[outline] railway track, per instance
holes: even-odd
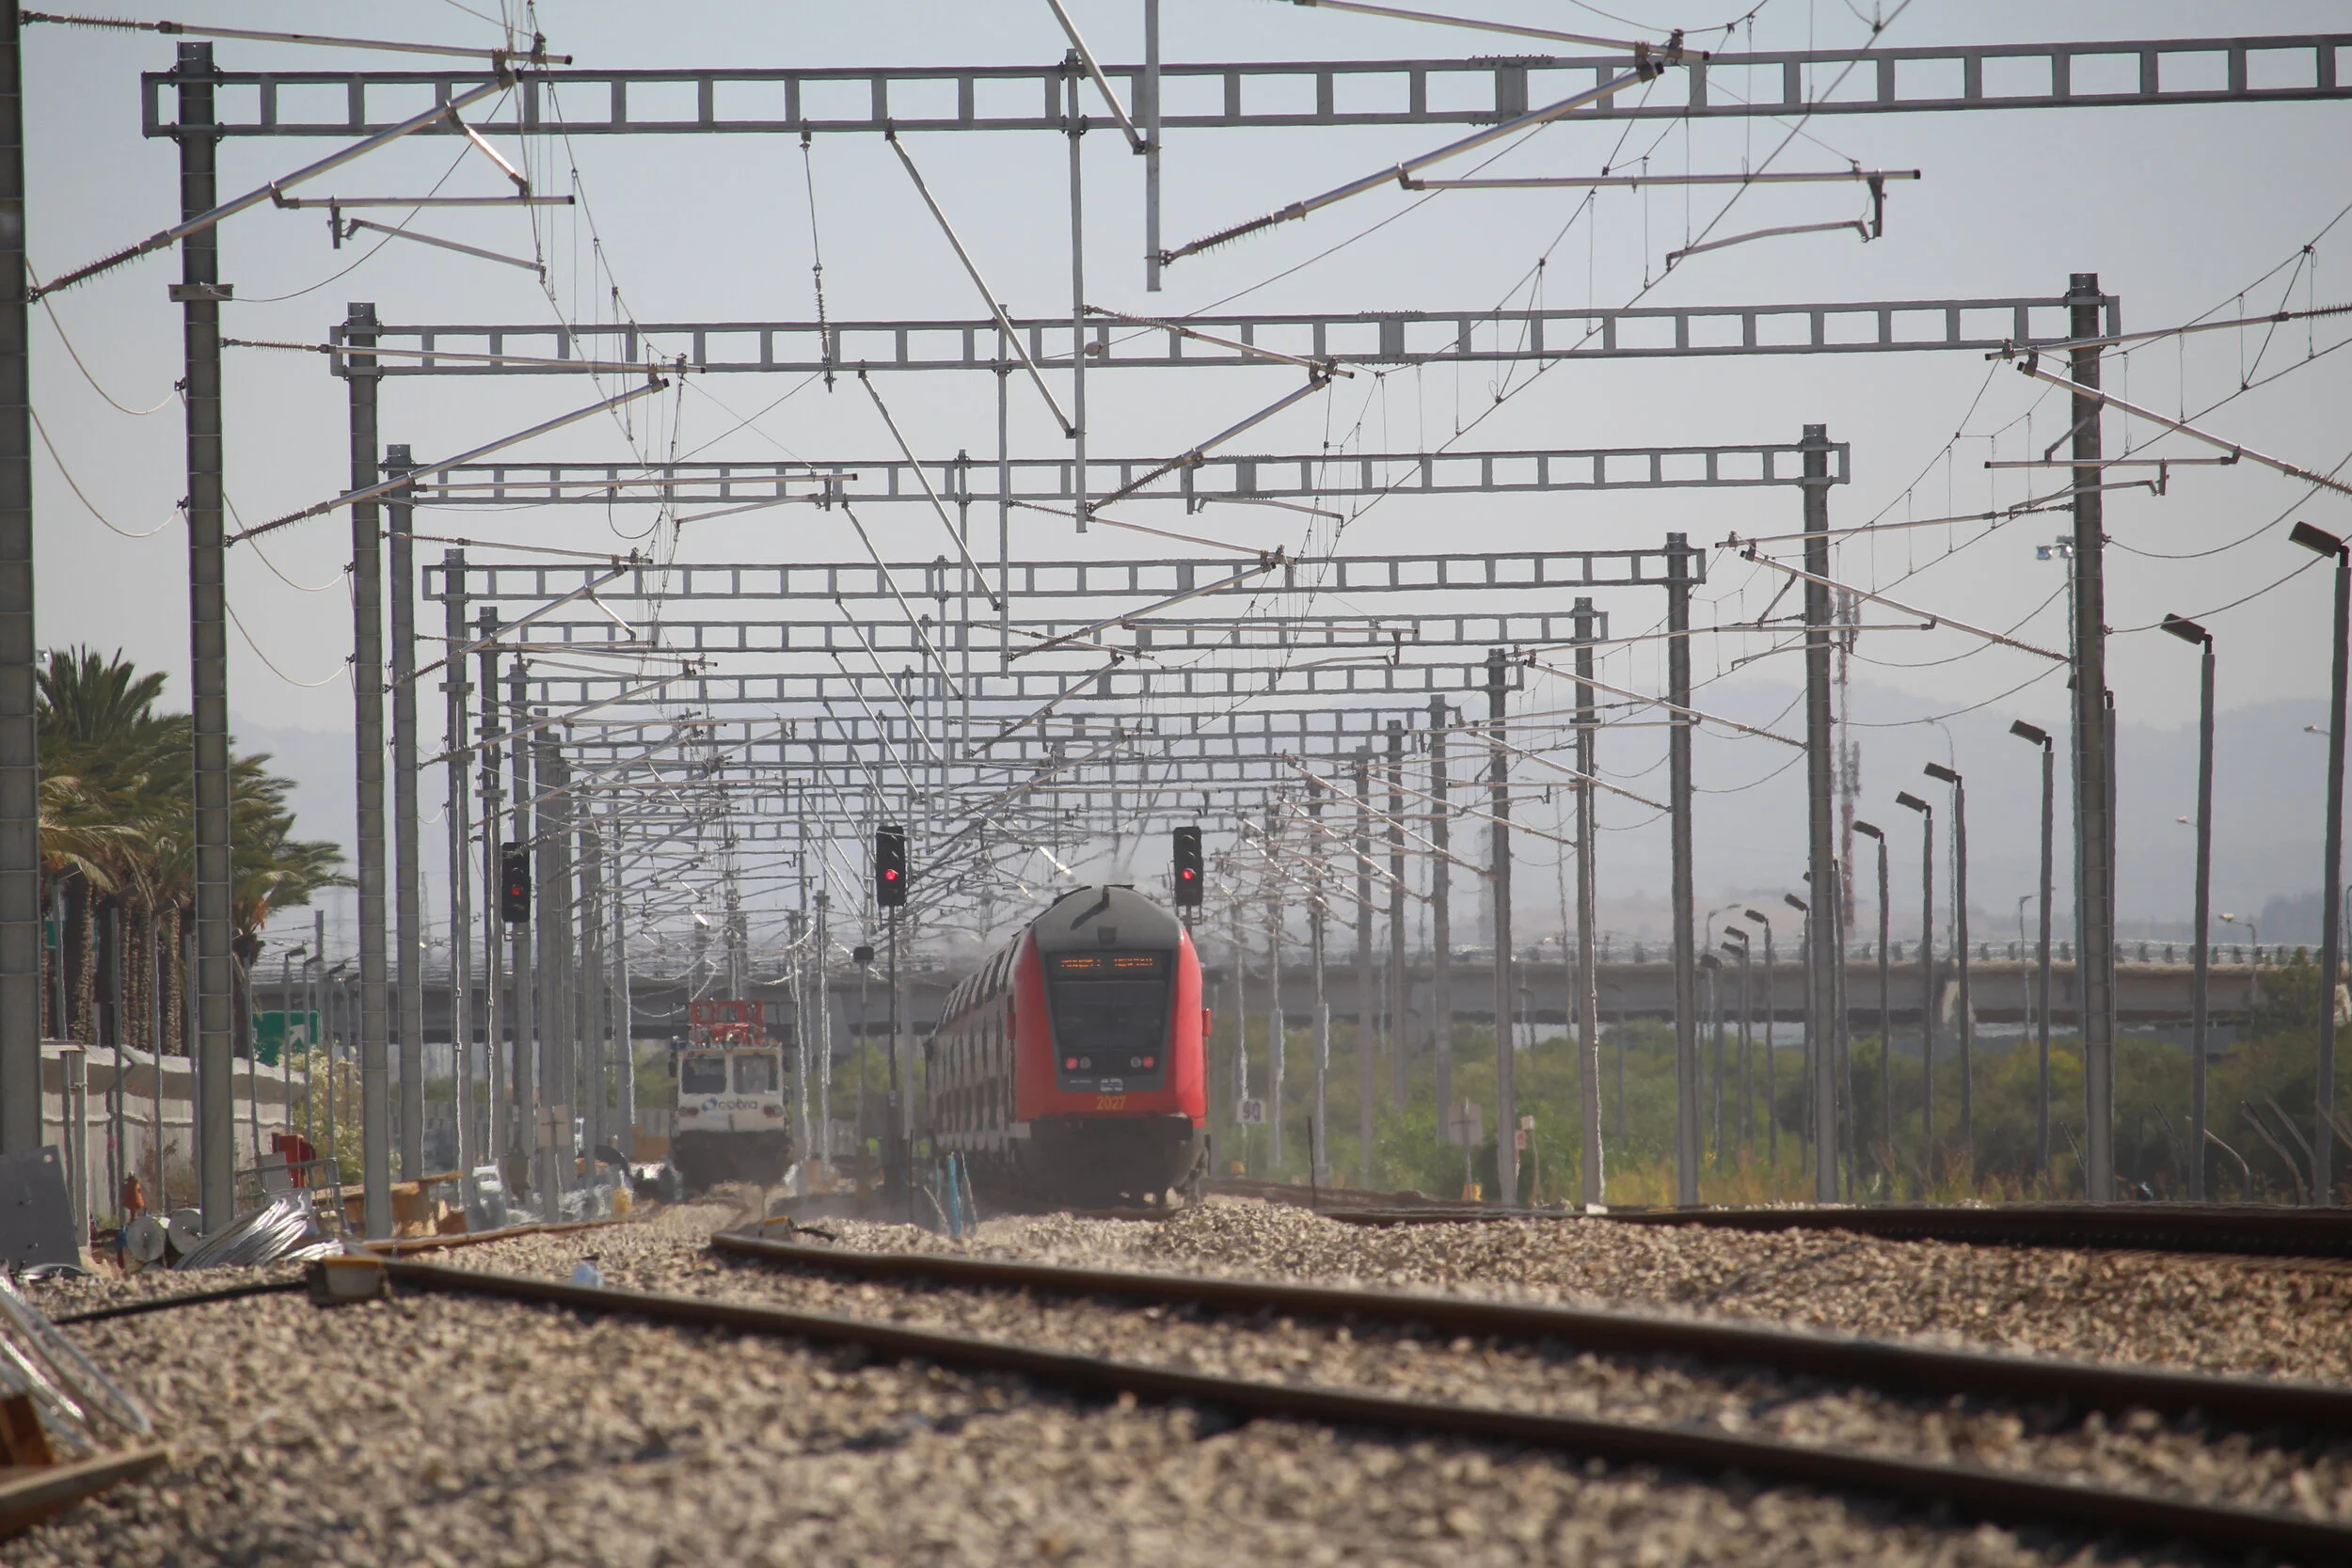
[[[1515,1209],[1432,1200],[1416,1194],[1370,1194],[1286,1183],[1230,1180],[1209,1184],[1212,1193],[1309,1208],[1336,1222],[1375,1227],[1541,1220],[1748,1231],[1843,1231],[1884,1240],[1942,1242],[1975,1245],[2135,1251],[2352,1260],[2352,1212],[2257,1205],[2090,1204],[1801,1206],[1711,1209],[1613,1208],[1598,1214],[1561,1209]]]
[[[2196,1413],[2249,1428],[2282,1426],[2323,1432],[2352,1432],[2352,1387],[1976,1352],[1724,1323],[1451,1296],[1152,1272],[1085,1268],[937,1254],[869,1252],[797,1244],[754,1234],[722,1231],[709,1243],[718,1253],[768,1264],[855,1277],[1186,1306],[1234,1315],[1271,1314],[1528,1342],[1554,1341],[1581,1349],[1617,1354],[1682,1355],[1726,1364],[1757,1366],[1892,1392],[2062,1404],[2076,1412],[2150,1410],[2173,1418]]]
[[[1698,1429],[1374,1394],[1317,1385],[1235,1378],[880,1321],[701,1297],[591,1287],[397,1259],[342,1259],[313,1268],[314,1291],[361,1296],[398,1291],[487,1297],[589,1313],[839,1346],[987,1375],[1009,1375],[1089,1399],[1131,1398],[1426,1438],[1442,1436],[1706,1473],[1737,1473],[1758,1480],[1883,1497],[2006,1525],[2178,1543],[2235,1554],[2260,1550],[2312,1562],[2352,1559],[2352,1526],[2272,1511],[2063,1481],[1971,1465],[1930,1462]],[[2337,1409],[2314,1397],[2305,1419]]]

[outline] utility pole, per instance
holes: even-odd
[[[2051,901],[2054,888],[2055,745],[2049,733],[2020,720],[2011,723],[2010,734],[2041,748],[2042,807],[2040,873],[2036,895],[2039,907],[2037,955],[2038,976],[2036,999],[2038,1059],[2036,1175],[2046,1178],[2051,1155],[2051,1123],[2050,1011],[2052,922]],[[2196,940],[2201,946],[2207,941],[2207,927],[2201,917]]]
[[[2077,903],[2082,939],[2077,960],[2077,986],[2084,1060],[2086,1196],[2092,1202],[2110,1201],[2114,1196],[2113,1144],[2115,866],[2113,705],[2106,671],[2102,439],[2102,401],[2078,394],[2072,401],[2074,546],[2071,565],[2074,583],[2074,784],[2078,829]],[[2070,278],[2070,335],[2088,343],[2072,351],[2072,380],[2090,392],[2101,385],[2100,299],[2097,275],[2084,272]]]
[[[1433,694],[1430,705],[1429,736],[1430,769],[1430,904],[1433,968],[1430,1008],[1437,1111],[1441,1143],[1453,1102],[1453,992],[1450,895],[1452,879],[1447,752],[1448,706],[1442,694]]]
[[[234,1031],[230,769],[229,751],[220,306],[232,291],[219,281],[217,229],[207,227],[182,240],[183,281],[169,292],[183,308],[183,401],[187,436],[192,783],[194,804],[194,920],[188,1019],[193,1038],[199,1197],[205,1230],[215,1231],[234,1218],[233,1108],[230,1081]],[[217,206],[215,66],[210,42],[179,44],[175,75],[183,219],[193,219]]]
[[[1497,1075],[1496,1089],[1497,1204],[1515,1205],[1518,1198],[1516,1139],[1515,1046],[1512,1024],[1511,846],[1509,836],[1509,768],[1506,737],[1507,686],[1505,651],[1499,647],[1488,650],[1486,667],[1492,744],[1489,762],[1491,878],[1494,942],[1493,968]]]
[[[1404,831],[1405,800],[1403,792],[1405,725],[1401,720],[1390,720],[1385,725],[1388,740],[1388,843],[1390,851],[1388,1025],[1385,1034],[1391,1069],[1391,1107],[1401,1114],[1407,1105],[1409,977],[1406,945],[1406,870]]]
[[[357,802],[357,895],[359,943],[359,1034],[364,1229],[370,1239],[390,1235],[389,1025],[386,879],[383,583],[380,504],[370,499],[351,507],[351,592],[354,631],[351,676],[354,694]],[[377,404],[380,373],[372,356],[353,355],[347,363],[352,489],[371,487],[378,477]],[[348,342],[357,348],[374,345],[376,318],[373,304],[352,303],[344,325]]]
[[[43,959],[40,895],[33,509],[26,271],[21,15],[13,8],[0,23],[0,1154],[29,1152],[41,1145],[40,998]],[[122,1095],[119,1073],[115,1097],[119,1118]],[[160,1064],[160,1040],[150,1040]]]
[[[1268,946],[1268,1088],[1269,1177],[1279,1180],[1284,1156],[1283,1116],[1286,1071],[1287,1034],[1282,984],[1282,911],[1278,884],[1271,884],[1275,890],[1269,894],[1267,924]]]
[[[1934,1018],[1937,999],[1933,947],[1933,814],[1931,804],[1906,791],[1898,794],[1897,802],[1920,814],[1923,831],[1921,870],[1922,937],[1919,946],[1921,978],[1922,1093],[1920,1164],[1920,1190],[1922,1198],[1934,1180],[1933,1071]]]
[[[1597,902],[1597,827],[1595,787],[1597,718],[1592,684],[1597,615],[1590,598],[1579,597],[1572,608],[1576,683],[1576,825],[1578,946],[1575,977],[1579,1046],[1578,1073],[1582,1146],[1581,1199],[1589,1208],[1606,1203],[1601,1121],[1598,1010],[1596,951]]]
[[[464,753],[469,728],[467,662],[458,651],[465,647],[465,558],[462,550],[446,550],[441,562],[447,660],[443,689],[446,697],[445,751],[449,755],[445,820],[448,851],[451,1034],[454,1080],[453,1108],[455,1117],[455,1160],[460,1172],[469,1172],[476,1162],[474,1084],[471,1021],[471,963],[472,922],[469,856],[471,803],[467,787],[468,759]]]
[[[1832,624],[1828,506],[1830,445],[1824,425],[1805,425],[1803,435],[1804,585],[1806,752],[1809,884],[1805,1026],[1813,1072],[1814,1200],[1834,1203],[1838,1196],[1836,1018],[1837,1012],[1836,958],[1842,940],[1836,885],[1836,861],[1835,800],[1836,748],[1832,699],[1834,634]]]
[[[1311,824],[1312,880],[1309,909],[1309,923],[1314,1001],[1313,1086],[1311,1155],[1311,1184],[1319,1188],[1331,1179],[1328,1150],[1328,1070],[1330,1037],[1327,990],[1327,960],[1324,872],[1329,859],[1323,839],[1323,785],[1318,782],[1309,783],[1309,809]]]
[[[1964,780],[1955,769],[1931,763],[1924,770],[1928,776],[1951,784],[1953,794],[1951,838],[1954,868],[1953,902],[1960,1064],[1960,1134],[1963,1161],[1973,1177],[1977,1150],[1973,1139],[1973,1018],[1971,1009]]]
[[[543,915],[539,905],[546,892],[536,889],[531,917],[507,927],[511,944],[513,1043],[509,1061],[512,1108],[508,1182],[510,1189],[527,1191],[544,1204],[548,1196],[534,1190],[538,1175],[533,1166],[538,1105],[536,974],[532,952],[532,928]],[[511,842],[528,856],[534,837],[532,819],[532,746],[519,733],[527,723],[527,669],[518,648],[509,662],[505,731],[512,800],[509,831]],[[542,1211],[546,1217],[553,1218],[552,1208]]]
[[[1357,1049],[1360,1183],[1368,1191],[1373,1184],[1375,1066],[1374,1061],[1373,911],[1371,884],[1370,774],[1370,752],[1366,748],[1356,752],[1353,782],[1357,803],[1356,858],[1357,862]]]
[[[499,1166],[508,1160],[514,1148],[514,1078],[505,1055],[502,1030],[511,1021],[511,1008],[504,995],[504,926],[501,911],[501,844],[503,811],[501,749],[492,738],[501,734],[498,675],[500,616],[495,607],[484,607],[478,626],[482,740],[478,759],[483,813],[482,875],[485,891],[482,939],[484,946],[484,1025],[486,1108],[485,1141],[480,1155],[482,1162]]]
[[[580,1039],[583,1057],[581,1082],[584,1094],[584,1140],[587,1146],[587,1170],[592,1182],[600,1171],[597,1151],[610,1141],[607,1108],[606,990],[604,969],[604,856],[601,838],[592,822],[582,818],[578,834],[580,915],[578,944]]]
[[[387,498],[391,687],[395,969],[399,1050],[399,1139],[401,1180],[418,1180],[424,1173],[422,1136],[424,1112],[423,1053],[424,928],[422,895],[415,618],[418,587],[414,556],[411,493],[404,487]],[[413,467],[409,446],[394,445],[386,449],[385,470],[397,475]],[[458,1013],[453,983],[452,1019]]]
[[[1695,948],[1692,818],[1694,795],[1692,767],[1690,618],[1692,550],[1683,533],[1667,534],[1669,701],[1677,709],[1669,730],[1669,752],[1675,974],[1677,1106],[1676,1138],[1677,1200],[1680,1206],[1698,1204],[1701,1140],[1695,1002]]]

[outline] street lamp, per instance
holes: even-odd
[[[1776,992],[1774,935],[1768,916],[1753,908],[1743,910],[1743,918],[1763,927],[1765,948],[1764,988],[1765,991],[1763,1056],[1765,1080],[1768,1166],[1777,1170],[1776,1071],[1775,1052]]]
[[[2250,957],[2249,966],[2249,1011],[2260,1005],[2259,974],[2259,925],[2251,916],[2242,918],[2231,912],[2222,912],[2218,918],[2225,923],[2245,925],[2249,933]]]
[[[1737,927],[1726,925],[1724,929],[1726,940],[1722,943],[1724,952],[1737,957],[1740,966],[1739,1063],[1740,1107],[1740,1141],[1743,1153],[1753,1153],[1753,1104],[1751,1059],[1752,1025],[1750,977],[1751,948],[1746,933]]]
[[[1804,1085],[1814,1082],[1815,1053],[1822,1046],[1809,1003],[1813,990],[1808,983],[1805,993],[1809,1002],[1804,1011],[1800,1060],[1800,1093],[1802,1101]],[[1825,961],[1825,955],[1815,953],[1809,945],[1809,905],[1796,895],[1784,894],[1784,902],[1800,913],[1800,961],[1809,977],[1815,963]],[[1806,1137],[1820,1137],[1827,1127],[1834,1142],[1834,1109],[1812,1103],[1809,1115],[1800,1120],[1801,1165],[1803,1146]],[[1830,1117],[1823,1116],[1824,1109],[1833,1109]]]
[[[2010,733],[2042,750],[2042,824],[2037,953],[2038,974],[2036,1005],[2039,1063],[2037,1100],[2036,1173],[2046,1173],[2049,1164],[2051,1127],[2050,1009],[2054,816],[2054,746],[2051,735],[2038,727],[2019,720],[2011,724]]]
[[[1876,825],[1857,819],[1852,824],[1853,831],[1871,839],[1877,845],[1879,1018],[1882,1051],[1881,1094],[1881,1134],[1888,1158],[1888,1176],[1891,1184],[1895,1175],[1892,1165],[1891,1062],[1893,1053],[1889,958],[1888,851],[1884,832]]]
[[[2201,649],[2199,763],[2194,886],[2191,1098],[2189,1201],[2201,1202],[2206,1196],[2207,1050],[2208,1030],[2211,826],[2215,718],[2215,652],[2211,632],[2198,624],[2169,613],[2160,624],[2165,631]]]
[[[1933,897],[1933,814],[1931,804],[1906,791],[1897,795],[1897,803],[1921,814],[1923,826],[1922,855],[1922,938],[1920,945],[1922,997],[1922,1123],[1920,1172],[1923,1195],[1926,1183],[1931,1180],[1933,1166],[1932,1073],[1935,1000],[1932,931]]]
[[[2335,1101],[2335,1018],[2333,1002],[2341,973],[2343,932],[2341,919],[2344,741],[2348,644],[2352,640],[2352,554],[2343,538],[2298,521],[2290,532],[2291,542],[2334,560],[2331,689],[2328,721],[2328,768],[2325,846],[2324,925],[2315,1093],[2317,1108],[2312,1146],[2315,1201],[2326,1206],[2333,1202],[2331,1118]]]
[[[1951,837],[1954,864],[1953,911],[1957,967],[1960,1041],[1961,1140],[1964,1155],[1973,1170],[1973,1047],[1974,1022],[1971,1004],[1964,782],[1956,769],[1931,762],[1922,769],[1926,776],[1950,784],[1954,796]]]
[[[1713,1164],[1719,1171],[1722,1167],[1723,1139],[1723,1079],[1724,1046],[1724,1028],[1721,960],[1714,953],[1701,953],[1698,960],[1708,990],[1708,1010],[1711,1011],[1713,1025],[1713,1045],[1711,1077],[1711,1114]]]

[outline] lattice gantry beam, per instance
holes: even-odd
[[[612,568],[592,564],[467,563],[461,593],[468,601],[527,601],[533,607],[593,585],[603,602],[722,600],[890,601],[901,591],[927,598],[958,594],[963,569],[936,562],[893,563],[897,587],[872,563],[723,563],[631,566],[609,582],[600,581]],[[1665,587],[1675,550],[1660,548],[1509,551],[1474,554],[1350,556],[1287,563],[1248,581],[1200,593],[1197,602],[1310,591],[1351,594]],[[1015,562],[1008,587],[1023,600],[1161,597],[1200,590],[1231,569],[1223,561],[1120,559],[1104,561]],[[1680,552],[1692,585],[1704,584],[1706,552],[1686,548]],[[438,599],[447,594],[446,570],[437,563],[425,568],[425,594]]]
[[[1279,353],[1341,365],[1528,362],[1552,359],[1990,350],[2062,341],[2069,338],[2068,299],[2040,296],[1720,306],[1198,315],[1184,318],[1187,326]],[[815,373],[827,370],[993,372],[1018,361],[1004,350],[993,319],[851,322],[724,322],[565,326],[547,324],[385,325],[375,331],[387,353],[377,361],[386,376],[606,373],[653,358],[705,373]],[[1267,359],[1162,329],[1098,319],[1083,331],[1089,369],[1268,368]],[[1074,327],[1065,317],[1012,322],[1031,357],[1041,364],[1069,364]],[[2121,332],[2120,304],[2103,295],[2107,332]],[[348,355],[331,357],[338,373],[348,373]]]
[[[1576,110],[1566,122],[1663,119],[2196,104],[2344,99],[2352,33],[2299,36],[2025,43],[1720,54],[1640,93],[1626,92]],[[513,95],[476,129],[489,134],[653,135],[1068,130],[1073,108],[1083,125],[1112,129],[1116,121],[1083,108],[1090,87],[1058,62],[1035,66],[795,70],[546,71],[523,72]],[[1164,130],[1490,125],[1588,89],[1625,70],[1624,56],[1162,63],[1159,120]],[[437,71],[219,71],[219,124],[205,133],[232,137],[354,137],[377,133],[490,78],[487,70],[458,68]],[[143,129],[149,136],[177,136],[175,72],[142,77]],[[1105,66],[1126,103],[1141,103],[1143,66]],[[1859,61],[1837,98],[1811,103],[1807,89]]]
[[[1801,486],[1804,448],[1793,444],[1356,454],[1209,455],[1123,499],[1199,501],[1705,487]],[[929,488],[907,461],[783,462],[691,462],[647,467],[612,464],[478,464],[453,467],[412,492],[417,504],[442,507],[646,504],[719,508],[772,501],[808,501],[843,495],[857,503],[902,501],[929,504],[933,492],[946,500],[993,504],[1001,499],[1041,505],[1072,504],[1074,463],[1064,459],[1010,459],[1010,487],[1001,489],[999,465],[988,458],[924,461]],[[1100,498],[1168,465],[1166,458],[1089,458],[1086,466],[1089,496]],[[1849,482],[1850,447],[1834,444],[1833,483]]]

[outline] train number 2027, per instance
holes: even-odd
[[[1098,1112],[1115,1112],[1123,1110],[1126,1097],[1123,1093],[1115,1095],[1096,1095],[1094,1108]]]

